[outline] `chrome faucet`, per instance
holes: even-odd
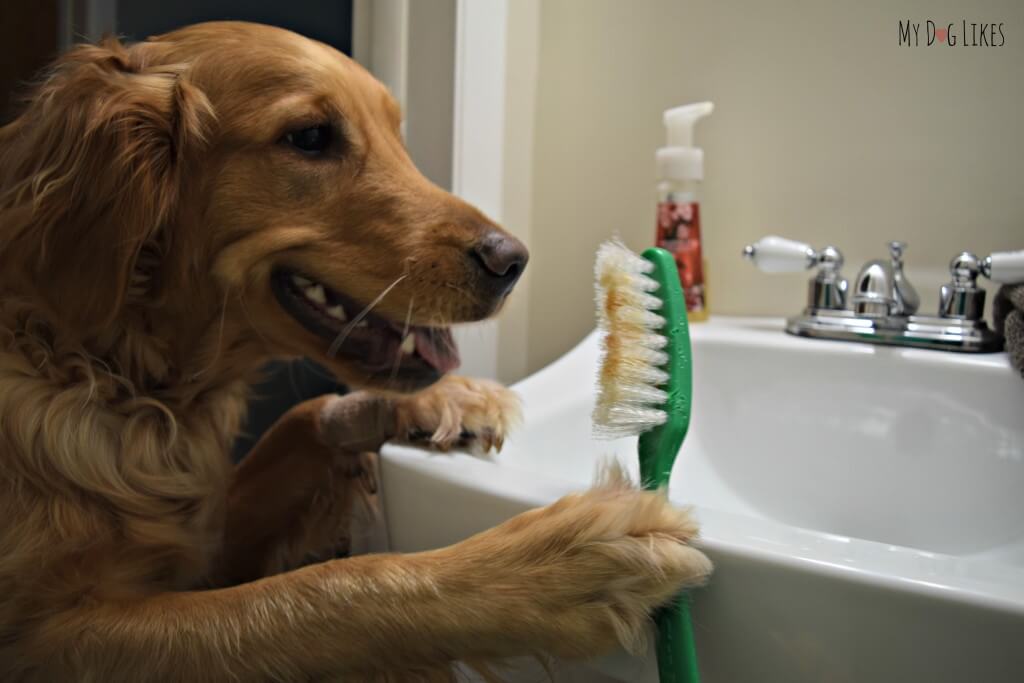
[[[873,318],[877,317],[908,316],[916,313],[921,303],[916,290],[903,273],[902,256],[907,243],[893,241],[889,245],[891,258],[888,262],[880,259],[868,262],[861,270],[857,277],[853,299],[853,310],[858,315]]]
[[[764,272],[795,272],[811,268],[818,268],[809,285],[807,305],[803,313],[787,319],[786,332],[801,336],[969,352],[992,352],[1002,349],[1003,339],[984,322],[985,290],[976,285],[979,274],[999,283],[1024,282],[1024,251],[995,253],[982,260],[967,251],[954,258],[950,264],[951,282],[941,288],[938,315],[919,315],[920,297],[903,272],[903,258],[907,244],[895,241],[889,243],[889,259],[871,260],[861,268],[851,288],[840,272],[843,262],[842,253],[832,245],[817,251],[806,244],[770,235],[744,248],[743,255]]]

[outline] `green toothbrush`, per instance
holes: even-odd
[[[599,394],[593,416],[596,435],[611,438],[639,435],[639,462],[642,485],[649,489],[667,488],[674,461],[688,431],[692,392],[691,352],[685,303],[674,258],[662,248],[649,248],[639,257],[618,241],[610,241],[599,247],[596,269],[599,326],[604,332],[604,355],[599,376]],[[658,670],[661,683],[698,683],[699,677],[688,593],[656,612]]]

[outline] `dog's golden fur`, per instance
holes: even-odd
[[[369,555],[294,567],[346,540],[361,503],[375,488],[372,453],[385,440],[423,431],[443,450],[472,430],[486,446],[500,445],[514,409],[506,389],[473,380],[445,378],[418,394],[416,381],[388,385],[350,357],[328,355],[326,341],[296,322],[275,299],[268,282],[275,266],[299,267],[362,302],[398,281],[375,310],[392,319],[435,326],[486,317],[503,299],[478,287],[467,251],[493,224],[476,210],[427,182],[410,163],[399,136],[399,111],[385,89],[356,64],[325,46],[278,29],[239,23],[197,25],[126,48],[115,41],[75,48],[61,58],[32,91],[20,116],[0,132],[0,678],[7,680],[449,680],[451,662],[534,653],[581,656],[637,642],[649,609],[710,570],[705,557],[685,544],[697,531],[686,515],[613,474],[593,490],[525,514],[452,547],[411,555]],[[227,459],[257,371],[271,357],[312,356],[349,384],[371,390],[307,402],[287,413],[237,469]],[[313,161],[279,143],[284,132],[329,120],[344,131],[344,150]]]

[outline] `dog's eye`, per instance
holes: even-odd
[[[283,138],[284,142],[307,154],[313,155],[322,153],[330,146],[332,138],[332,131],[329,125],[324,124],[301,129],[287,133]]]

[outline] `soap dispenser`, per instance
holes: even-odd
[[[701,244],[699,185],[703,178],[703,150],[694,146],[694,127],[696,122],[713,111],[713,102],[700,102],[670,109],[664,112],[663,119],[667,135],[666,145],[655,152],[659,180],[657,186],[658,200],[656,244],[672,253],[677,266],[687,306],[688,318],[692,321],[705,320],[708,314],[708,304]]]

